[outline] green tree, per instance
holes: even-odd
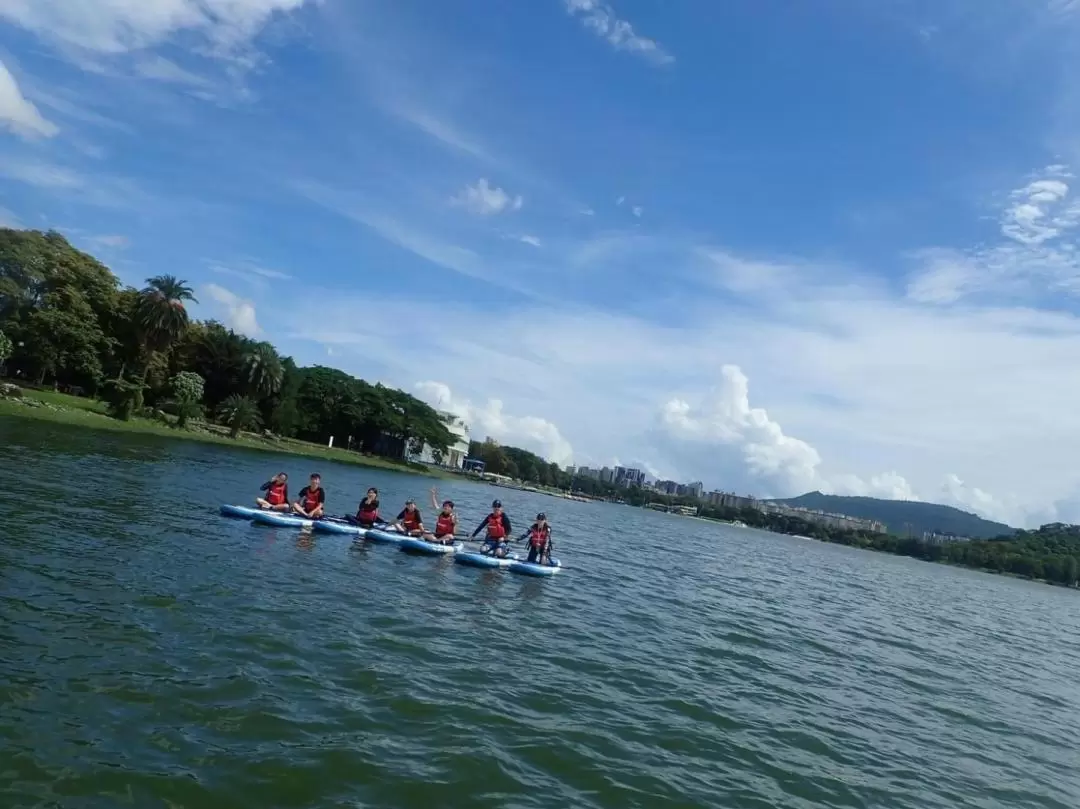
[[[258,397],[267,397],[277,393],[281,386],[283,378],[283,368],[280,358],[272,345],[266,342],[262,342],[254,345],[244,357],[244,369],[250,392]]]
[[[199,417],[202,412],[202,401],[204,393],[204,379],[194,372],[184,371],[174,376],[171,381],[171,386],[174,398],[174,405],[176,412],[178,428],[185,428],[189,419]]]
[[[0,329],[0,370],[3,369],[7,360],[11,356],[13,349],[13,344],[10,338]]]
[[[230,428],[230,437],[236,439],[241,431],[254,429],[260,426],[261,420],[257,405],[254,401],[247,397],[235,394],[226,398],[218,407],[218,417],[224,424]]]
[[[145,386],[151,367],[151,361],[155,354],[167,352],[183,335],[189,325],[189,316],[185,306],[185,302],[197,302],[191,289],[186,283],[168,274],[147,279],[147,286],[140,291],[135,313],[135,320],[146,356],[141,380]]]

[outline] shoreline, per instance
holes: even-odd
[[[54,403],[50,400],[66,400],[75,398],[61,394],[24,390],[22,399],[0,399],[0,418],[26,419],[95,430],[153,436],[179,441],[185,441],[258,451],[272,454],[314,458],[387,471],[404,473],[437,479],[451,479],[451,474],[423,466],[417,466],[341,449],[336,449],[288,438],[269,439],[250,433],[243,433],[236,439],[207,430],[178,429],[167,424],[139,417],[124,422],[105,415],[100,401],[76,399],[78,408]],[[26,404],[27,399],[35,401],[36,405]]]

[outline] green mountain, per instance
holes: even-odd
[[[1005,524],[986,520],[975,515],[950,506],[914,501],[887,500],[868,497],[828,495],[813,491],[794,498],[773,501],[791,506],[879,521],[886,525],[891,534],[920,536],[925,532],[949,533],[976,539],[988,539],[1014,534],[1016,530]]]

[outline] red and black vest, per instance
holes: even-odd
[[[365,500],[360,504],[357,516],[357,521],[362,522],[373,523],[379,521],[378,503],[377,501],[370,503]]]
[[[320,504],[320,499],[319,495],[322,489],[316,489],[312,490],[309,486],[307,488],[303,505],[305,511],[310,512],[317,508]]]
[[[506,532],[502,515],[496,515],[492,513],[488,515],[487,532],[487,537],[490,539],[500,540],[506,538]]]
[[[534,524],[530,529],[529,538],[529,542],[532,547],[539,548],[543,548],[550,536],[551,530],[550,525],[546,525],[541,529],[538,525]]]
[[[418,509],[408,510],[410,509],[405,509],[403,517],[401,521],[405,529],[409,531],[418,530],[421,526],[422,523],[420,513]]]
[[[454,514],[449,514],[440,513],[437,519],[435,530],[435,536],[439,538],[453,534],[455,530]]]
[[[267,491],[266,500],[270,505],[281,505],[287,501],[287,483],[275,482],[271,483]]]

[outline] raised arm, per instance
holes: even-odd
[[[441,504],[438,503],[437,496],[437,488],[432,486],[430,492],[432,507],[437,510],[437,511],[441,509]]]

